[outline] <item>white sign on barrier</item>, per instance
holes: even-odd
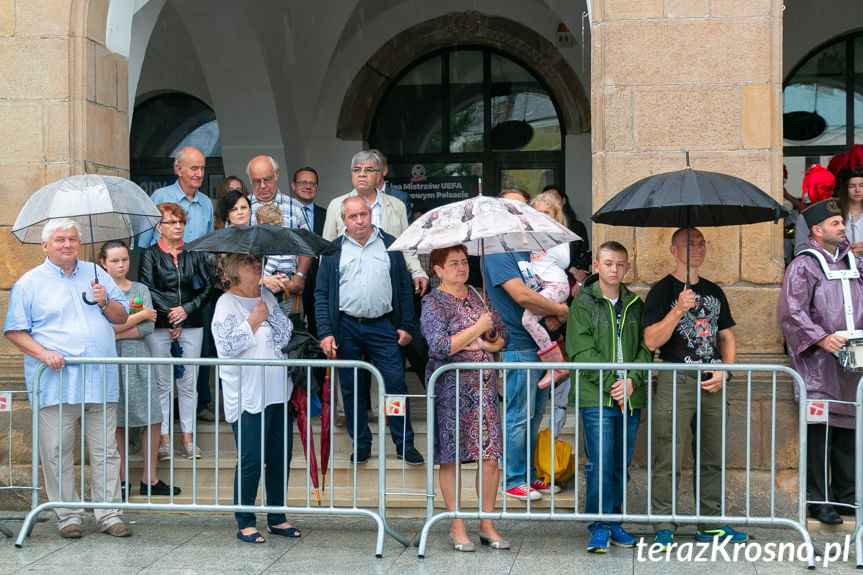
[[[828,422],[829,409],[827,405],[824,401],[808,400],[807,403],[807,423],[824,423]]]
[[[406,411],[407,398],[404,396],[386,396],[386,416],[404,416]]]
[[[0,394],[0,412],[12,412],[12,393],[4,392]]]

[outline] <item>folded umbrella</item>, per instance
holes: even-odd
[[[183,357],[183,349],[178,340],[174,339],[171,340],[170,353],[172,357],[178,358]],[[173,379],[179,379],[183,377],[185,370],[184,365],[178,364],[173,364]]]

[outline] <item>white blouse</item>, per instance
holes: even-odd
[[[294,327],[280,308],[272,294],[264,290],[263,299],[269,311],[267,319],[253,332],[247,320],[259,298],[247,298],[228,293],[223,294],[216,303],[212,323],[212,332],[219,358],[286,359],[281,350],[289,341]],[[240,376],[242,372],[242,409],[249,413],[261,413],[264,406],[290,401],[293,385],[284,366],[225,366],[220,368],[225,416],[227,423],[237,422],[240,385]]]

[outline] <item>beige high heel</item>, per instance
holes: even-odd
[[[486,535],[481,531],[479,533],[480,540],[482,545],[486,545],[493,549],[503,550],[510,549],[511,545],[509,541],[502,539],[494,539]]]

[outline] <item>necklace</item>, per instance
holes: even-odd
[[[448,288],[441,282],[437,289],[452,296],[457,298],[462,299],[466,298],[468,294],[468,290],[466,285],[462,284],[461,286],[462,290],[462,294],[459,294],[452,290]]]

